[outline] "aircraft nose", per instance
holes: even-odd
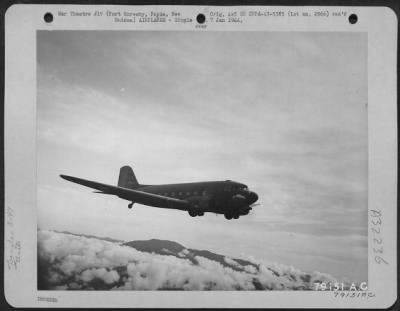
[[[248,199],[249,197],[250,203],[251,204],[257,201],[258,200],[258,196],[257,193],[251,191],[249,194]]]

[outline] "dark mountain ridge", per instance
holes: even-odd
[[[184,258],[190,260],[194,264],[198,264],[198,259],[197,261],[196,256],[200,256],[219,263],[224,266],[231,268],[237,271],[243,271],[245,266],[252,266],[258,270],[258,265],[246,260],[234,258],[231,259],[235,262],[239,264],[237,265],[232,263],[225,260],[226,256],[221,255],[207,250],[201,250],[186,248],[182,245],[176,242],[167,240],[153,239],[149,240],[138,240],[124,243],[121,245],[132,247],[139,251],[158,254],[161,255],[171,255],[180,258]]]

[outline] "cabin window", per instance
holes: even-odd
[[[181,192],[179,192],[179,194],[181,197],[183,193]]]
[[[198,195],[198,192],[196,191],[195,190],[194,195]]]
[[[189,196],[190,196],[190,192],[186,192],[186,195]]]
[[[174,196],[175,196],[175,192],[171,192],[171,195]]]

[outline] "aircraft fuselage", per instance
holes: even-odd
[[[189,183],[154,185],[147,185],[139,184],[131,167],[126,166],[121,167],[117,186],[102,183],[71,176],[63,175],[59,175],[64,179],[91,188],[96,189],[95,193],[110,194],[132,202],[127,206],[131,209],[134,203],[156,207],[188,211],[190,216],[203,216],[205,212],[210,212],[218,214],[224,214],[227,219],[238,218],[242,215],[247,215],[252,208],[252,204],[258,200],[258,196],[255,192],[249,191],[248,187],[244,184],[228,180],[224,181],[197,182]]]
[[[231,204],[232,197],[236,195],[244,197],[248,205],[243,208],[240,214],[243,215],[247,214],[249,210],[248,207],[258,199],[258,196],[253,192],[249,191],[246,185],[229,180],[227,181],[215,181],[203,182],[185,183],[173,184],[151,185],[142,185],[135,189],[145,192],[162,195],[167,197],[195,202],[197,200],[208,200],[207,203],[202,206],[198,207],[198,209],[204,212],[212,212],[220,214],[223,214],[232,207]]]

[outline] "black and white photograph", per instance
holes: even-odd
[[[397,16],[389,7],[229,6],[41,5],[17,4],[5,11],[4,177],[4,295],[8,305],[17,308],[308,308],[391,308],[397,300],[397,100],[396,96]]]
[[[316,290],[321,286],[368,286],[368,206],[367,202],[368,144],[368,115],[367,34],[347,32],[279,32],[257,31],[54,31],[38,30],[37,35],[37,221],[38,265],[37,285],[39,290]]]

